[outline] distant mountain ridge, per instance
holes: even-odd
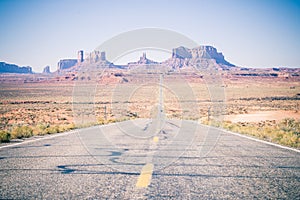
[[[206,67],[211,64],[217,66],[221,69],[228,69],[235,66],[229,62],[225,60],[225,59],[222,53],[218,52],[216,48],[212,46],[207,46],[203,45],[190,49],[182,46],[172,49],[172,56],[167,60],[162,62],[158,62],[151,60],[146,57],[146,53],[143,54],[138,61],[134,62],[130,62],[126,65],[122,66],[116,65],[107,60],[105,52],[95,51],[91,52],[86,58],[83,58],[83,50],[78,51],[77,59],[62,59],[58,62],[57,69],[58,72],[67,71],[76,71],[82,66],[92,65],[95,64],[98,66],[113,68],[119,68],[123,69],[135,67],[139,68],[149,65],[161,64],[173,69],[177,69],[185,67],[191,67],[196,65]],[[0,73],[32,73],[32,68],[28,66],[26,67],[21,67],[17,65],[13,64],[9,64],[4,62],[0,62]],[[46,68],[48,69],[43,70],[43,73],[50,73],[50,68]]]
[[[162,64],[170,68],[177,69],[185,67],[191,67],[197,65],[203,66],[204,67],[210,64],[215,65],[222,69],[228,69],[235,66],[226,60],[221,52],[218,52],[216,48],[212,46],[206,46],[202,45],[204,46],[200,46],[190,49],[182,46],[172,49],[172,56],[168,59],[162,62],[158,62],[148,59],[145,52],[143,54],[138,61],[134,62],[130,62],[126,65],[122,66],[123,69],[135,67],[135,68],[144,67],[148,65]],[[98,64],[99,66],[113,68],[119,68],[121,66],[115,65],[107,60],[106,61],[105,52],[93,51],[82,63],[83,65],[94,64]],[[101,54],[101,59],[98,58],[100,54]],[[62,69],[59,66],[58,69]],[[69,68],[72,70],[70,66]]]
[[[28,74],[32,73],[32,68],[28,66],[25,66],[21,67],[17,65],[13,64],[9,64],[4,62],[0,62],[0,73],[21,73]]]

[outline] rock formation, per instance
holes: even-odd
[[[146,57],[146,53],[143,53],[143,54],[137,62],[132,62],[128,63],[128,67],[138,65],[154,64],[158,64],[158,62],[153,61],[149,59]]]
[[[106,57],[105,52],[96,51],[96,50],[92,52],[91,52],[86,59],[88,63],[92,63],[103,62],[105,63],[109,61],[106,60]]]
[[[210,63],[215,63],[219,65],[223,68],[233,67],[234,65],[226,61],[222,53],[217,52],[216,48],[215,48],[211,46],[201,46],[191,49],[186,48],[181,46],[177,48],[173,49],[171,58],[163,63],[170,66],[174,69],[196,65],[201,65],[206,66]]]
[[[27,73],[32,73],[32,68],[28,66],[21,67],[17,65],[13,64],[9,64],[4,62],[0,62],[0,73],[24,73],[29,74]]]
[[[85,51],[82,50],[78,51],[77,57],[78,55],[77,59],[77,62],[80,63],[82,63],[84,60],[84,52]]]
[[[79,50],[77,53],[77,59],[63,59],[58,62],[57,69],[58,71],[67,69],[72,67],[76,65],[78,65],[83,62],[84,62],[84,52],[83,50]]]
[[[50,70],[50,66],[46,66],[46,68],[45,66],[42,73],[47,74],[51,73]]]
[[[178,58],[183,59],[187,58],[188,59],[192,58],[192,55],[189,49],[182,46],[179,47],[174,49],[173,48],[172,57],[174,58]]]
[[[210,66],[214,66],[219,69],[223,70],[227,70],[234,65],[226,61],[222,53],[218,52],[217,53],[217,49],[211,46],[201,46],[191,49],[182,46],[173,49],[172,53],[172,57],[165,61],[161,63],[156,62],[147,58],[145,52],[137,62],[131,62],[124,66],[116,65],[106,60],[105,52],[96,50],[88,54],[84,60],[83,57],[83,50],[78,51],[77,55],[77,59],[64,59],[59,61],[58,66],[58,70],[64,70],[76,66],[78,66],[69,70],[78,70],[83,67],[90,65],[95,66],[98,68],[106,67],[113,68],[119,68],[123,69],[130,68],[134,67],[135,68],[144,66],[147,69],[159,64],[166,66],[171,69],[177,69],[185,67],[192,67],[194,66],[206,68]]]
[[[217,64],[222,64],[228,66],[234,66],[234,65],[230,63],[225,60],[223,54],[218,52],[217,53],[217,49],[211,46],[201,46],[194,48],[190,50],[190,52],[192,55],[192,61],[193,59],[195,60],[203,58],[208,59],[213,59],[215,60]]]
[[[77,59],[63,59],[59,61],[57,67],[58,70],[62,70],[70,68],[76,65],[77,63]]]

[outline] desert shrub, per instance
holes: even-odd
[[[59,131],[59,126],[55,125],[56,126],[50,126],[48,127],[44,130],[45,134],[52,134],[60,132]]]
[[[109,123],[113,123],[117,122],[117,120],[113,118],[108,119],[104,119],[100,117],[99,119],[98,117],[97,124],[99,125],[108,124]]]
[[[64,132],[68,130],[67,128],[68,127],[64,125],[60,125],[59,124],[58,129],[59,134],[60,132]]]
[[[43,135],[47,134],[46,131],[46,129],[51,125],[47,124],[43,124],[41,123],[37,125],[35,125],[37,126],[33,128],[33,134],[36,135]]]
[[[69,124],[61,125],[58,127],[59,131],[59,132],[63,132],[75,129],[75,127],[76,129],[75,124],[71,123],[73,124]]]
[[[68,128],[68,130],[72,130],[76,128],[75,124],[73,123],[66,125]]]
[[[49,124],[44,124],[43,123],[36,125],[33,129],[33,134],[36,135],[41,135],[52,134],[56,133],[63,132],[75,129],[76,128],[74,124],[72,123],[73,124],[56,125],[52,126]]]
[[[298,137],[291,132],[287,132],[289,133],[285,133],[281,139],[279,140],[281,144],[293,147],[298,147],[300,146],[299,143],[300,145],[299,141],[300,142]]]
[[[97,123],[100,125],[106,124],[105,123],[106,120],[102,118],[98,118]]]
[[[293,134],[298,135],[300,136],[300,121],[296,121],[295,119],[291,118],[286,118],[282,120],[279,125],[280,129],[286,132],[293,132]]]
[[[2,130],[0,130],[0,143],[5,142],[9,142],[11,138],[11,134],[9,132]]]
[[[58,120],[63,121],[67,120],[67,118],[65,117],[59,117]]]
[[[131,120],[131,118],[126,116],[125,116],[115,119],[115,122],[119,122]]]
[[[222,125],[220,121],[212,121],[210,125],[217,127],[221,127]]]
[[[11,134],[12,139],[18,138],[16,139],[27,138],[33,136],[33,129],[28,126],[17,126],[12,129]]]
[[[111,118],[107,120],[107,123],[115,123],[116,121],[116,119]]]

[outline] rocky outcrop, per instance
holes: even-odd
[[[45,66],[42,73],[47,74],[51,73],[50,70],[50,66],[46,66],[46,68]]]
[[[172,58],[189,59],[192,58],[191,50],[189,50],[189,49],[182,46],[174,49],[173,50],[172,54]]]
[[[17,65],[13,64],[9,64],[4,62],[0,62],[0,73],[25,73],[27,74],[32,73],[32,68],[28,66],[21,67]]]
[[[211,46],[200,46],[195,48],[194,48],[190,50],[190,51],[192,55],[192,60],[196,60],[200,58],[201,59],[213,59],[215,60],[217,64],[222,64],[228,66],[234,66],[234,65],[226,61],[222,53],[217,52],[217,49]]]
[[[132,62],[128,63],[128,66],[139,65],[154,64],[158,64],[158,62],[153,61],[149,59],[146,57],[146,53],[143,53],[143,54],[137,62]]]
[[[76,65],[77,63],[77,59],[63,59],[59,61],[57,67],[58,70],[62,70],[70,68]]]
[[[104,63],[108,63],[108,60],[107,62],[105,52],[96,51],[96,50],[92,52],[91,52],[86,59],[87,62],[90,63],[95,63],[99,62]]]
[[[224,68],[233,67],[234,65],[225,60],[225,59],[222,53],[217,52],[217,49],[211,46],[201,46],[191,49],[186,48],[181,46],[182,47],[174,48],[172,54],[172,58],[168,59],[165,63],[166,64],[172,66],[173,69],[185,67],[195,65],[207,65],[207,63],[215,63],[222,66],[222,68]]]
[[[173,49],[172,53],[172,57],[165,61],[161,63],[156,62],[147,58],[145,52],[137,62],[131,62],[124,66],[116,65],[106,60],[106,55],[104,51],[100,51],[96,50],[88,54],[84,60],[83,57],[83,50],[78,51],[78,59],[64,59],[59,61],[58,66],[58,71],[67,69],[75,71],[90,65],[99,68],[107,67],[112,68],[118,68],[123,69],[130,68],[138,68],[145,67],[145,69],[153,68],[154,65],[162,65],[166,66],[171,69],[177,69],[185,67],[191,67],[195,66],[200,67],[205,69],[211,67],[213,67],[222,70],[230,70],[228,69],[234,66],[234,65],[225,60],[223,54],[217,51],[217,49],[211,46],[201,46],[191,49],[182,46]]]

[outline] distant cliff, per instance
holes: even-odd
[[[32,68],[28,66],[22,67],[19,66],[14,64],[9,64],[4,62],[0,62],[0,73],[24,73],[29,74],[27,73],[32,73]]]
[[[70,68],[76,65],[77,63],[77,59],[63,59],[59,61],[57,67],[58,70],[62,70]]]
[[[234,65],[225,60],[225,59],[222,53],[218,52],[217,53],[217,49],[211,46],[201,46],[191,49],[186,48],[181,46],[177,48],[173,49],[172,58],[168,59],[166,62],[167,64],[172,66],[174,68],[180,68],[184,66],[190,66],[201,63],[209,61],[214,61],[215,63],[220,65],[224,67],[233,67]]]
[[[200,58],[209,59],[213,59],[215,60],[217,64],[222,64],[228,66],[234,66],[234,65],[225,60],[225,59],[222,53],[218,52],[217,53],[217,49],[211,46],[201,46],[194,48],[190,50],[190,51],[192,55],[192,60],[193,58],[196,60]]]

